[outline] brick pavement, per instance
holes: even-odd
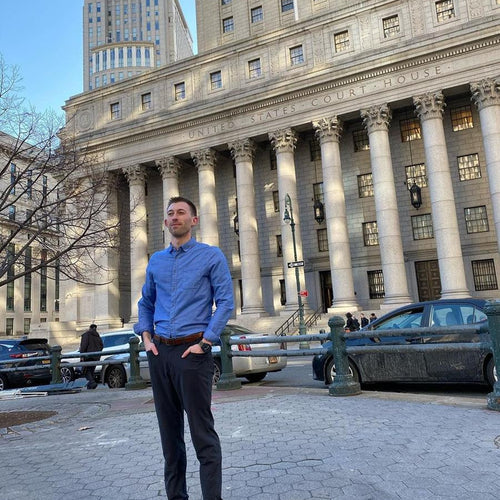
[[[360,396],[341,398],[329,397],[325,388],[310,389],[272,388],[246,384],[240,391],[214,392],[213,409],[223,448],[224,500],[281,500],[324,499],[383,500],[498,499],[500,488],[500,413],[486,409],[486,398],[473,399],[427,395],[408,395],[382,392],[365,392]],[[48,419],[0,431],[0,454],[2,460],[1,499],[6,500],[64,500],[81,499],[134,500],[164,497],[160,444],[150,388],[138,391],[111,390],[100,387],[97,391],[0,401],[0,411],[57,411],[57,415]],[[188,479],[190,499],[201,500],[194,453],[188,437]]]

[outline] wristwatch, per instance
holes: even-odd
[[[212,347],[209,343],[205,342],[203,340],[199,342],[199,345],[204,353],[208,353],[211,352]]]

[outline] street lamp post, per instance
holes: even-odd
[[[289,194],[286,194],[285,199],[285,207],[283,220],[286,224],[290,224],[292,234],[292,238],[295,264],[297,264],[297,251],[295,233],[295,223],[293,215],[293,211],[292,202]],[[299,335],[306,335],[306,328],[304,318],[304,307],[301,294],[299,272],[298,265],[294,265],[297,291],[299,315]],[[299,342],[299,348],[304,349],[308,349],[310,344],[306,341]]]

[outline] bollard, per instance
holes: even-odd
[[[51,384],[58,384],[62,383],[62,379],[60,367],[61,367],[61,358],[62,346],[56,345],[51,347],[50,351],[51,353],[51,371],[52,375]]]
[[[217,390],[226,390],[241,389],[241,381],[235,377],[233,366],[232,358],[229,354],[231,350],[231,345],[229,344],[230,338],[230,329],[225,328],[222,333],[220,338],[221,344],[221,348],[220,352],[221,356],[221,368],[222,372],[219,380],[216,385]]]
[[[485,308],[485,312],[488,318],[488,325],[492,346],[493,357],[495,362],[495,366],[497,370],[497,380],[493,387],[493,392],[488,394],[487,405],[489,409],[500,411],[500,381],[498,380],[498,376],[500,365],[500,300],[489,300]]]
[[[130,367],[130,377],[128,381],[125,385],[125,389],[132,390],[143,389],[147,387],[146,383],[140,374],[139,351],[139,340],[136,336],[129,339]]]
[[[354,381],[352,374],[349,373],[349,363],[346,348],[346,340],[344,334],[344,319],[339,316],[333,316],[328,323],[330,330],[330,339],[332,342],[331,352],[333,356],[336,371],[336,375],[329,387],[329,395],[334,396],[344,396],[357,395],[361,393],[360,384]]]

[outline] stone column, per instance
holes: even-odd
[[[155,162],[162,178],[163,196],[163,216],[165,219],[168,201],[168,200],[173,197],[179,196],[178,175],[181,168],[181,163],[176,157],[166,157]],[[164,241],[165,247],[168,247],[170,243],[170,238],[164,237]],[[163,225],[163,230],[165,234],[166,229]]]
[[[329,304],[328,313],[339,313],[359,309],[354,292],[354,288],[350,247],[347,222],[344,189],[341,164],[339,143],[342,132],[342,125],[338,117],[332,117],[313,122],[315,134],[321,145],[321,152],[323,179],[323,185],[329,254],[333,293],[333,303]]]
[[[421,122],[426,161],[426,166],[430,195],[434,236],[436,244],[442,289],[440,298],[458,298],[470,296],[467,288],[454,198],[452,181],[447,153],[444,129],[442,119],[445,105],[443,94],[439,91],[432,93],[428,93],[412,98]]]
[[[489,183],[490,193],[492,202],[494,223],[496,230],[498,248],[500,249],[500,77],[495,78],[488,78],[471,84],[472,97],[479,110],[481,126]]]
[[[264,312],[262,297],[262,291],[260,267],[260,259],[257,218],[256,213],[253,168],[253,159],[255,151],[255,144],[250,138],[229,143],[229,147],[236,166],[236,177],[240,248],[241,262],[242,288],[243,299],[242,314],[260,314]]]
[[[200,207],[199,208],[200,226],[200,240],[208,245],[219,246],[219,240],[217,219],[217,207],[215,185],[215,174],[214,172],[216,160],[216,151],[210,148],[190,153],[198,170]]]
[[[139,165],[135,165],[122,169],[129,183],[130,195],[130,250],[131,272],[131,313],[130,322],[136,322],[138,319],[138,312],[137,303],[141,296],[142,289],[145,279],[145,273],[148,261],[148,254],[147,215],[145,201],[145,183],[146,173],[144,167]]]
[[[361,116],[369,135],[370,155],[372,172],[380,251],[384,279],[385,295],[383,306],[390,307],[411,302],[408,289],[399,219],[396,193],[393,173],[388,130],[392,115],[388,106],[385,104],[380,106],[373,106],[368,109],[361,111]]]
[[[303,260],[302,251],[302,243],[300,227],[300,212],[297,197],[297,191],[294,155],[297,139],[296,133],[290,128],[269,132],[269,138],[276,154],[280,210],[281,214],[281,229],[284,273],[287,303],[284,310],[291,311],[298,309],[298,300],[295,273],[294,268],[288,268],[288,263],[294,261],[293,241],[291,228],[282,220],[285,207],[285,196],[289,195],[292,203],[295,225],[295,233],[297,256],[297,260]],[[304,267],[300,267],[299,276],[301,289],[305,289]]]

